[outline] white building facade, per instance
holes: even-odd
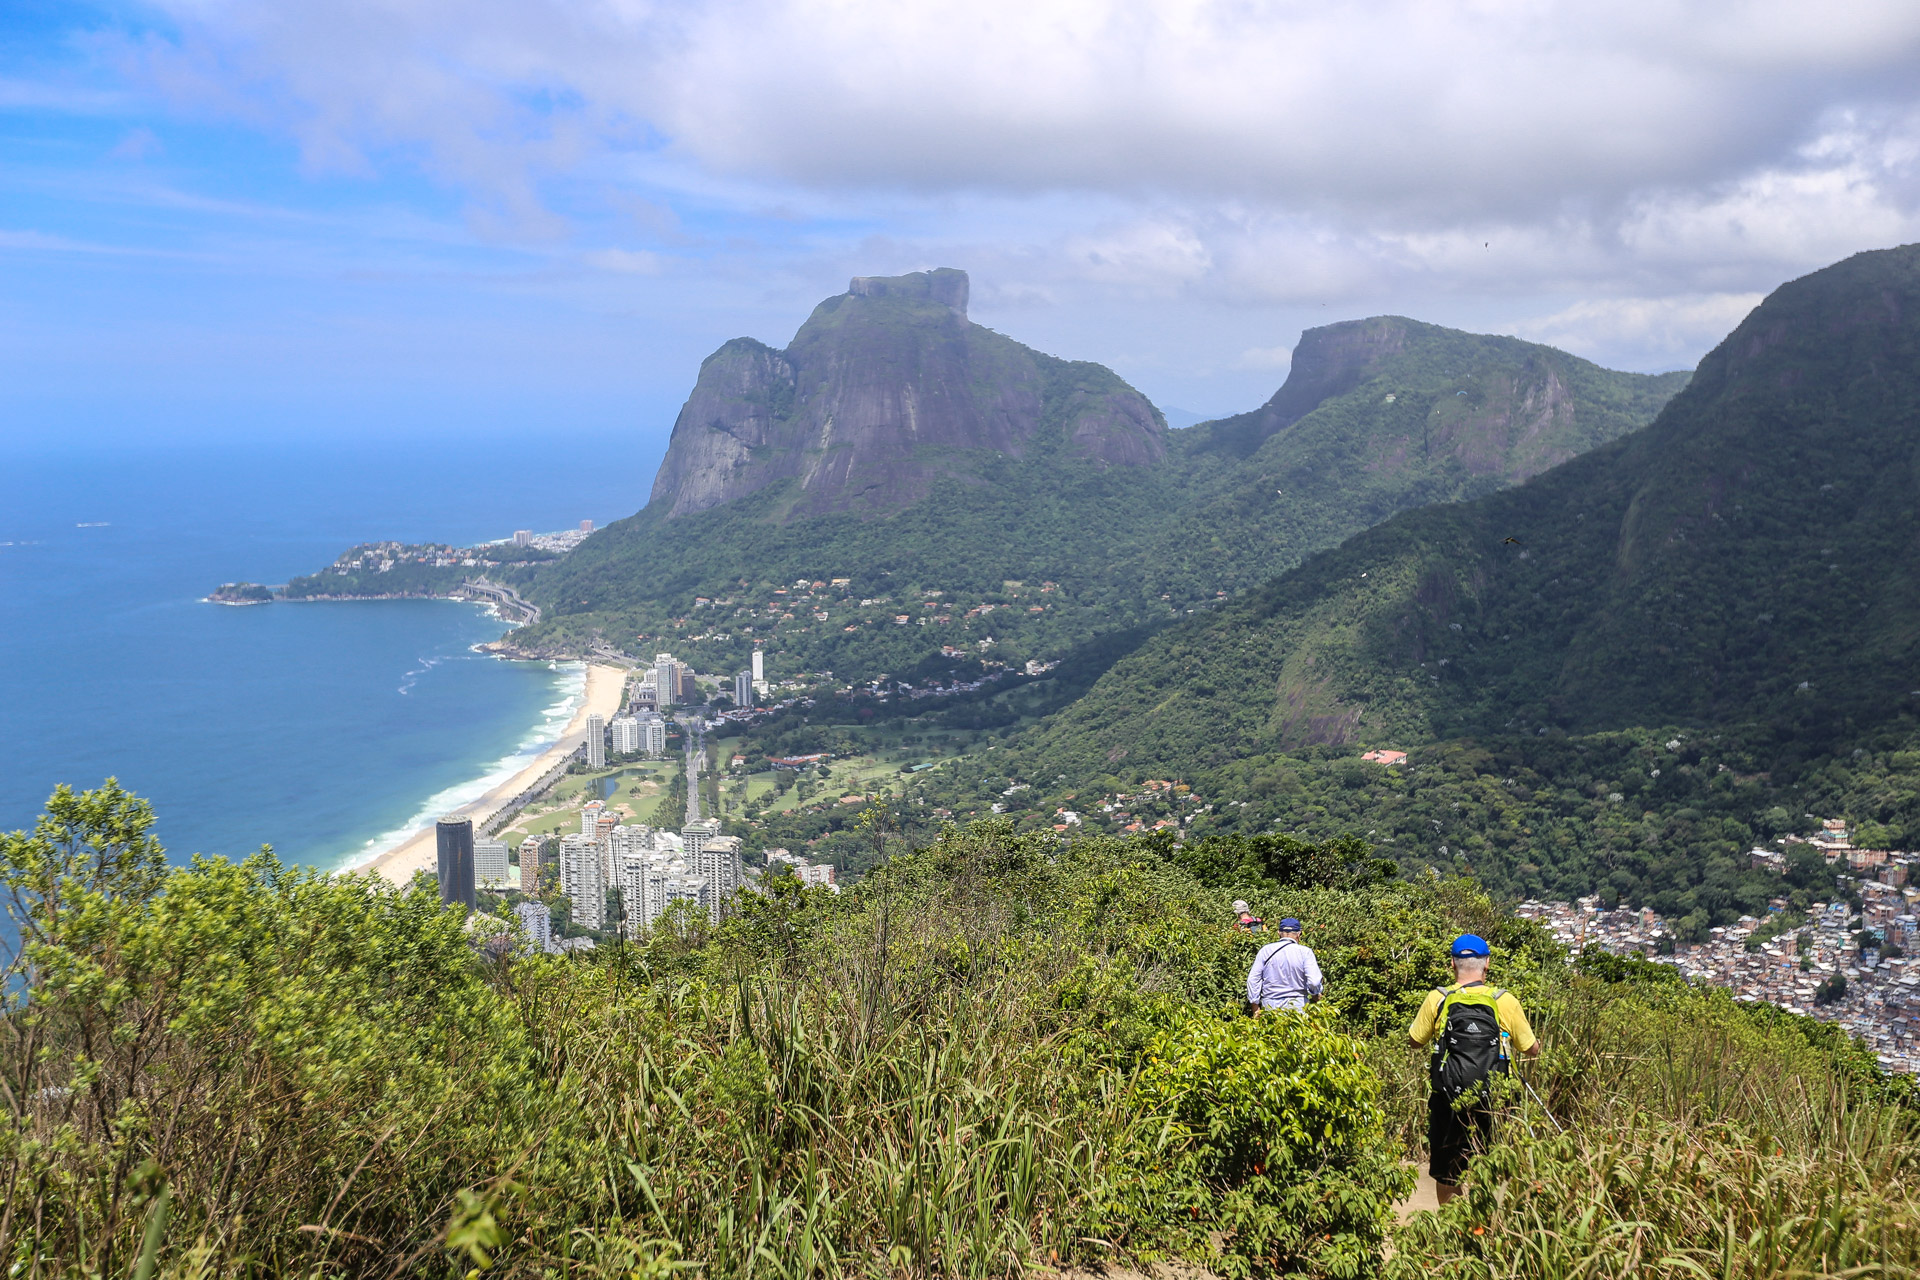
[[[604,928],[606,882],[601,844],[596,838],[583,835],[562,836],[559,860],[561,888],[572,904],[572,919],[578,924],[597,931]]]
[[[474,841],[474,871],[476,887],[498,891],[511,886],[507,845],[503,842],[489,839]]]

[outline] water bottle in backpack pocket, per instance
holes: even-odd
[[[1472,991],[1440,992],[1443,1001],[1435,1017],[1440,1026],[1430,1061],[1432,1087],[1451,1103],[1498,1072],[1506,1071],[1506,1057],[1495,1003],[1505,991]]]

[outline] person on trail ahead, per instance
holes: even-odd
[[[1320,999],[1323,989],[1323,978],[1313,951],[1300,942],[1301,922],[1289,916],[1278,923],[1278,940],[1260,948],[1248,973],[1247,984],[1248,1013],[1254,1015],[1264,1009],[1302,1009],[1308,1003]]]
[[[1432,1046],[1429,1063],[1430,1085],[1428,1137],[1431,1174],[1436,1183],[1439,1203],[1446,1204],[1458,1194],[1460,1181],[1471,1157],[1492,1142],[1491,1076],[1508,1071],[1507,1039],[1523,1055],[1536,1058],[1542,1050],[1516,997],[1505,990],[1486,986],[1490,945],[1478,935],[1466,934],[1455,939],[1449,948],[1455,983],[1429,993],[1408,1031],[1414,1046]]]
[[[1251,911],[1249,904],[1244,900],[1234,900],[1233,907],[1236,919],[1235,928],[1251,932],[1264,930],[1264,921]]]

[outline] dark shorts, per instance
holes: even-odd
[[[1456,1108],[1437,1089],[1430,1091],[1428,1137],[1431,1175],[1438,1184],[1456,1185],[1460,1182],[1471,1157],[1491,1145],[1493,1114],[1486,1091],[1476,1088],[1465,1094]]]

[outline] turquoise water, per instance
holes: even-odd
[[[646,473],[620,442],[598,442],[609,465],[590,475],[533,465],[518,441],[354,452],[267,450],[0,459],[0,830],[29,826],[54,785],[93,786],[109,775],[156,805],[158,834],[176,862],[196,853],[245,854],[268,842],[286,859],[331,869],[354,864],[400,832],[479,792],[533,754],[571,715],[583,677],[577,667],[502,661],[472,652],[471,645],[500,636],[503,625],[471,605],[440,601],[375,601],[218,607],[201,600],[221,580],[279,581],[319,567],[352,542],[388,537],[461,542],[630,514]]]

